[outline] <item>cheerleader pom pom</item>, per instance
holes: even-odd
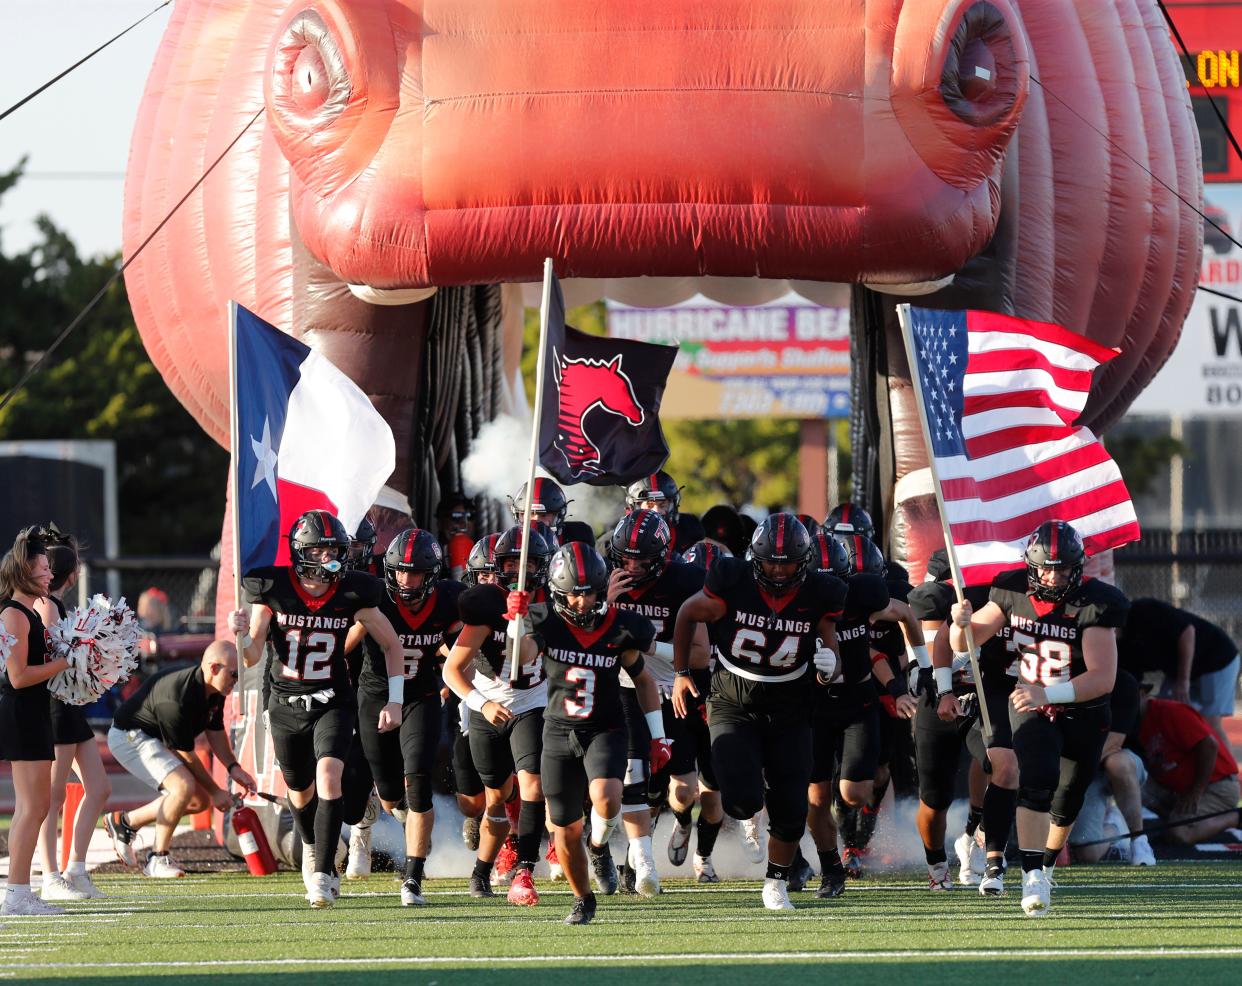
[[[16,646],[16,638],[0,624],[0,674],[4,673],[7,663],[8,656],[11,652],[12,648]]]
[[[67,659],[70,667],[49,680],[49,691],[66,704],[85,705],[95,701],[112,687],[127,680],[138,666],[137,649],[141,634],[136,617],[123,598],[114,603],[105,596],[95,595],[88,606],[75,609],[48,630],[54,657]]]

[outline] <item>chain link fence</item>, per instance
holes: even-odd
[[[157,632],[211,632],[214,626],[216,594],[219,566],[218,560],[208,557],[165,557],[156,556],[91,560],[83,566],[83,574],[78,585],[79,603],[96,593],[103,593],[113,598],[124,596],[129,606],[137,612],[144,593],[150,593],[139,616]]]

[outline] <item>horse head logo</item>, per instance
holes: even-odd
[[[566,357],[553,350],[553,364],[559,395],[556,447],[563,455],[575,480],[601,475],[599,447],[586,435],[586,417],[596,408],[622,417],[635,428],[645,421],[645,411],[635,397],[631,380],[622,369],[623,356],[619,354],[609,361]]]

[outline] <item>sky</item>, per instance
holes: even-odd
[[[6,254],[25,250],[38,238],[33,221],[43,212],[68,233],[84,256],[120,251],[123,185],[132,128],[149,69],[172,10],[170,4],[18,110],[0,122],[0,171],[8,172],[27,154],[27,177],[0,199],[0,245]],[[0,0],[0,34],[3,38],[4,58],[0,60],[0,113],[157,6],[161,0]]]

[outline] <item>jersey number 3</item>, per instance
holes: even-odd
[[[334,634],[323,632],[313,632],[307,635],[304,650],[302,630],[290,630],[285,633],[288,650],[286,659],[282,666],[283,678],[305,681],[328,681],[331,676],[331,662],[336,640]]]
[[[572,697],[566,697],[564,701],[565,711],[568,716],[576,718],[587,718],[591,715],[594,705],[595,671],[591,669],[572,667],[565,673],[566,681],[579,684]]]

